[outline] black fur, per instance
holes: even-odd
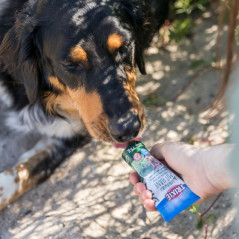
[[[98,132],[99,138],[110,142],[115,140],[121,142],[125,142],[135,137],[142,128],[143,115],[132,113],[132,108],[139,109],[139,103],[129,99],[129,93],[125,89],[127,78],[126,69],[131,72],[137,64],[141,74],[146,74],[143,53],[144,49],[149,46],[153,36],[162,24],[167,16],[169,0],[109,0],[105,1],[95,0],[8,0],[5,8],[0,17],[0,81],[5,85],[14,101],[12,110],[19,112],[29,108],[27,118],[35,122],[31,125],[39,125],[34,128],[41,133],[41,127],[55,120],[65,120],[70,122],[70,118],[60,112],[47,112],[45,98],[51,94],[56,97],[62,93],[50,84],[49,77],[56,77],[63,86],[76,91],[79,87],[84,88],[88,95],[94,91],[98,94],[102,102],[103,112],[99,118],[108,119],[109,124],[106,137],[102,130]],[[68,58],[70,49],[79,44],[87,51],[88,62],[87,66],[73,62]],[[107,37],[114,33],[120,34],[124,40],[123,45],[114,53],[110,53],[106,48]],[[82,132],[77,132],[68,137],[67,142],[63,140],[64,147],[69,147]],[[39,108],[39,118],[31,107]],[[94,130],[102,125],[91,123]],[[22,120],[21,125],[28,121]],[[44,114],[44,120],[41,119]]]

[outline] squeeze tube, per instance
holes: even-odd
[[[155,206],[162,216],[166,222],[170,221],[174,217],[187,208],[195,202],[201,198],[193,193],[184,182],[183,180],[176,175],[163,164],[152,156],[142,142],[135,141],[128,146],[123,152],[122,156],[126,163],[136,170],[140,177],[140,181],[144,183],[146,187],[152,194],[152,199],[154,202]]]

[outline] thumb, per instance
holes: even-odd
[[[150,153],[156,158],[160,160],[164,159],[169,166],[173,169],[174,169],[179,173],[181,174],[191,169],[191,167],[194,162],[194,155],[199,151],[196,147],[182,143],[176,142],[165,142],[167,143],[157,144],[151,149]]]
[[[165,156],[163,155],[162,148],[163,148],[165,143],[157,143],[159,144],[155,144],[150,151],[150,154],[154,156],[155,158],[160,160],[165,159]]]

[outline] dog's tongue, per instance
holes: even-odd
[[[136,138],[125,143],[118,143],[114,142],[113,141],[112,146],[116,148],[120,148],[124,149],[131,143],[135,141],[140,141],[142,137],[136,137]]]

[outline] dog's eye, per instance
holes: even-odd
[[[69,72],[70,73],[79,72],[77,71],[82,71],[83,69],[83,68],[82,64],[78,63],[68,62],[61,62],[60,64],[64,69],[65,70]]]
[[[132,47],[129,45],[124,46],[120,47],[116,53],[115,54],[115,58],[116,62],[122,63],[120,62],[126,62],[130,64],[132,63],[133,54]]]
[[[122,46],[121,48],[117,49],[118,50],[114,53],[115,57],[115,61],[118,62],[122,62],[122,61],[125,57],[126,54],[124,49],[123,48]]]
[[[132,41],[125,41],[123,45],[118,48],[114,53],[114,55],[115,61],[120,63],[122,62],[126,62],[130,64],[132,64],[134,56],[134,42]]]

